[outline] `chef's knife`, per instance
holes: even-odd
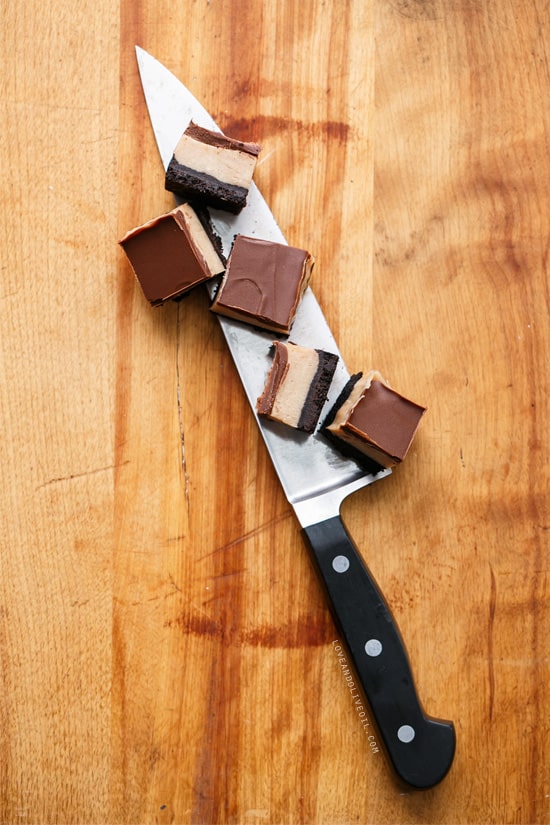
[[[389,474],[388,470],[370,473],[351,460],[343,457],[318,432],[311,437],[257,416],[255,406],[271,363],[270,349],[273,335],[229,318],[217,316],[262,435],[288,499],[300,523],[313,562],[322,583],[336,627],[343,640],[387,754],[398,777],[414,788],[429,788],[444,778],[451,765],[456,747],[453,723],[426,716],[417,696],[408,657],[396,623],[378,587],[340,519],[340,505],[348,495]],[[219,129],[208,113],[172,73],[139,46],[135,48],[150,119],[165,170],[176,144],[191,119],[207,129]],[[212,209],[209,215],[228,255],[236,233],[283,243],[287,242],[259,191],[253,183],[244,209],[238,216]],[[334,339],[310,287],[301,302],[292,329],[293,342],[339,354],[338,367],[329,393],[328,406],[334,401],[349,377]]]

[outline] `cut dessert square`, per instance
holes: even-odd
[[[323,431],[343,452],[358,458],[365,457],[386,468],[394,466],[405,458],[426,408],[407,399],[392,389],[378,372],[372,371],[365,376],[361,373],[352,376],[323,424]]]
[[[119,242],[130,262],[147,300],[154,306],[159,305],[168,300],[177,298],[195,286],[223,272],[226,266],[216,248],[214,238],[210,236],[199,216],[190,204],[186,203],[128,232]]]
[[[240,320],[277,333],[289,334],[299,303],[309,283],[314,262],[313,257],[306,251],[298,248],[247,236],[237,235],[227,264],[226,271],[211,308],[216,313]]]
[[[248,143],[227,137],[220,132],[208,130],[191,122],[177,144],[165,174],[165,189],[178,193],[191,200],[235,213],[239,213],[245,204],[261,146],[255,143]]]
[[[273,364],[268,374],[264,390],[257,402],[257,413],[309,433],[314,432],[322,410],[338,360],[337,355],[321,350],[304,347],[291,342],[285,343],[276,340],[273,345],[275,349]]]

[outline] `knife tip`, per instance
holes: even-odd
[[[144,49],[140,46],[136,44],[134,48],[135,48],[136,59],[138,60],[138,63],[142,61],[147,57],[149,56],[145,49]]]

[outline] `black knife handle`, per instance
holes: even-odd
[[[358,552],[340,517],[336,516],[303,529],[310,553],[327,595],[334,622],[347,648],[351,662],[386,752],[397,775],[408,785],[421,789],[432,787],[443,779],[451,766],[455,750],[455,731],[452,723],[426,716],[417,696],[409,660],[399,631],[381,592]]]

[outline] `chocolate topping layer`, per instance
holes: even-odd
[[[352,376],[323,424],[323,433],[337,444],[340,450],[364,463],[366,457],[369,461],[369,468],[372,472],[372,462],[384,467],[390,467],[402,461],[406,456],[424,412],[425,408],[405,398],[388,386],[379,374],[373,372],[364,377],[360,373]]]
[[[406,455],[425,409],[400,395],[378,380],[374,380],[353,409],[345,425],[347,430],[360,438],[365,438],[396,461],[402,461]]]
[[[196,140],[209,145],[239,151],[246,152],[249,154],[257,156],[261,150],[261,145],[251,142],[245,142],[228,137],[220,132],[210,130],[200,126],[192,121],[191,121],[184,134]]]
[[[222,272],[225,266],[196,214],[189,204],[183,204],[172,211],[154,219],[127,233],[119,242],[129,259],[147,300],[153,305],[158,305],[167,300],[176,298],[196,285]]]
[[[269,415],[272,411],[274,402],[279,388],[288,368],[288,354],[285,346],[280,346],[280,342],[274,342],[273,347],[275,352],[272,366],[268,374],[263,392],[257,401],[257,412],[261,415]]]
[[[225,275],[212,306],[213,311],[277,332],[288,334],[300,300],[309,282],[314,262],[313,257],[305,250],[246,236],[238,235],[229,258]]]

